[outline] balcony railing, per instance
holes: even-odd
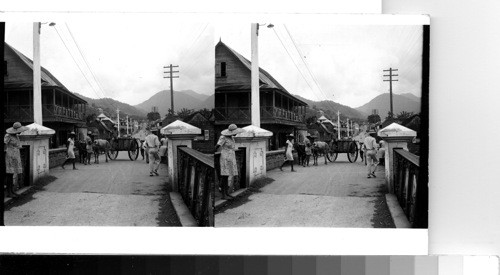
[[[59,118],[67,118],[79,120],[84,120],[84,114],[69,108],[56,105],[42,105],[42,115],[44,119]],[[5,120],[10,119],[22,121],[33,121],[33,105],[6,105],[5,108]]]
[[[420,180],[419,177],[419,157],[401,148],[394,148],[394,155],[393,165],[394,173],[394,191],[399,203],[412,227],[417,228],[427,228],[428,214],[428,187],[424,179]]]
[[[214,226],[213,209],[215,173],[214,157],[206,155],[191,148],[178,146],[177,150],[178,172],[178,188],[183,200],[189,209],[199,226]]]
[[[215,109],[215,117],[216,121],[251,121],[251,116],[250,107],[219,107]],[[270,106],[263,106],[260,108],[261,114],[261,119],[281,119],[296,122],[305,122],[305,116],[292,111],[276,107]]]

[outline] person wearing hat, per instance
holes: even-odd
[[[314,136],[313,136],[309,133],[307,133],[305,139],[304,138],[305,150],[306,156],[304,166],[303,164],[304,168],[306,165],[309,166],[310,157],[312,154],[312,144],[311,140],[315,141],[314,140]]]
[[[377,149],[378,145],[376,140],[374,136],[377,134],[374,130],[370,130],[364,140],[364,146],[366,151],[365,156],[366,163],[367,167],[367,178],[376,177],[375,175],[375,171],[378,164],[377,153]]]
[[[18,122],[15,122],[13,126],[7,129],[4,138],[4,142],[5,160],[7,179],[6,177],[7,192],[6,197],[16,197],[20,194],[15,193],[13,189],[14,181],[14,174],[18,175],[23,173],[23,170],[20,152],[19,148],[22,148],[19,137],[19,134],[29,129]],[[19,175],[17,178],[19,179]]]
[[[85,145],[86,153],[86,159],[84,163],[85,164],[91,165],[91,157],[93,153],[93,133],[90,131],[89,130],[85,138],[85,142],[86,146]]]
[[[220,167],[221,183],[220,181],[221,187],[222,199],[233,198],[229,193],[229,177],[233,178],[238,175],[237,165],[235,151],[237,150],[234,138],[234,136],[244,131],[239,128],[234,124],[230,124],[228,129],[223,130],[215,148],[217,151],[219,147],[221,148]]]
[[[285,152],[285,159],[281,166],[280,165],[280,170],[283,171],[283,167],[288,161],[291,165],[291,172],[297,172],[294,170],[293,163],[294,162],[293,155],[293,142],[294,136],[295,135],[291,134],[287,136],[287,138]]]
[[[61,166],[62,169],[66,169],[65,168],[64,166],[68,163],[72,163],[73,167],[73,170],[78,170],[75,165],[75,155],[74,151],[75,143],[75,136],[76,136],[75,132],[72,131],[69,135],[69,137],[66,143],[67,149],[67,158],[63,164]]]

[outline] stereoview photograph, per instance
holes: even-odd
[[[6,35],[2,42],[4,119],[3,123],[5,172],[1,223],[7,225],[80,226],[213,226],[214,154],[214,48],[213,27],[207,23],[131,20],[121,22],[88,20],[84,22],[11,22],[1,23]]]
[[[217,187],[215,191],[215,227],[332,227],[365,228],[427,228],[428,196],[427,178],[428,134],[428,77],[429,25],[400,25],[395,21],[393,25],[359,24],[354,25],[298,23],[281,24],[277,23],[225,24],[215,28],[215,124]]]

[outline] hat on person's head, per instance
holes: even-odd
[[[221,133],[222,135],[226,136],[230,136],[238,134],[244,132],[244,130],[240,128],[239,128],[234,124],[230,124],[232,125],[229,125],[228,129],[223,130]]]
[[[27,130],[28,130],[28,127],[22,126],[20,122],[15,122],[12,127],[9,128],[5,131],[9,134],[18,134]]]
[[[88,131],[87,134],[88,135],[92,135],[93,134],[92,131]]]
[[[77,136],[76,135],[74,131],[73,131],[68,134],[71,135]]]

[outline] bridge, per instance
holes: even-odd
[[[282,172],[278,169],[269,171],[260,188],[256,188],[233,202],[227,204],[216,212],[215,221],[217,227],[252,226],[267,226],[274,227],[278,226],[291,227],[299,226],[320,227],[357,227],[361,228],[382,227],[395,227],[386,204],[385,196],[388,192],[385,182],[384,167],[378,167],[376,174],[378,178],[367,178],[366,167],[360,159],[355,163],[351,163],[347,160],[347,156],[344,154],[339,156],[335,162],[326,164],[320,160],[318,166],[311,166],[307,167],[295,166],[296,173],[290,172],[290,167],[285,167]]]

